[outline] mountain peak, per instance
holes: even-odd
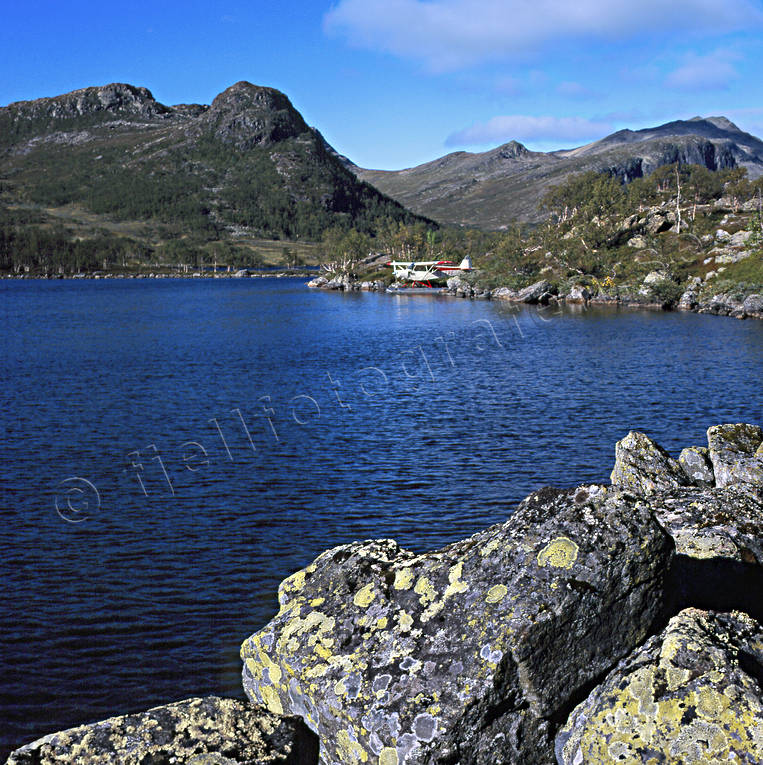
[[[226,89],[214,99],[209,110],[203,118],[218,139],[231,144],[242,150],[246,150],[258,145],[270,144],[300,135],[310,130],[301,116],[284,93],[273,88],[258,86],[246,81],[240,81]]]
[[[742,132],[741,129],[727,118],[723,116],[704,117],[705,121],[710,123],[721,129],[737,132]]]
[[[513,159],[528,155],[529,151],[525,146],[516,140],[513,140],[497,148],[501,158],[508,159]]]
[[[234,110],[242,111],[246,109],[287,110],[296,111],[287,96],[277,89],[255,85],[247,81],[239,81],[218,94],[212,102],[211,109],[219,111]]]

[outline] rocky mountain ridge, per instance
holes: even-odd
[[[549,152],[532,152],[515,140],[483,153],[456,152],[418,166],[397,171],[382,171],[351,167],[356,174],[411,209],[441,222],[498,229],[516,222],[537,222],[544,217],[537,205],[548,189],[563,182],[571,174],[593,170],[609,173],[627,182],[647,175],[660,166],[674,163],[702,165],[712,170],[745,166],[751,179],[763,175],[763,141],[741,130],[725,117],[694,118],[640,130],[620,130],[600,140],[574,149]]]
[[[381,218],[411,223],[418,218],[349,172],[280,91],[242,81],[221,92],[210,105],[186,104],[167,106],[159,103],[148,89],[122,83],[81,89],[57,97],[18,102],[0,108],[0,202],[11,206],[38,205],[49,209],[73,204],[120,220],[155,221],[178,226],[177,237],[192,229],[209,239],[227,239],[248,235],[270,238],[318,238],[330,226],[371,230]]]

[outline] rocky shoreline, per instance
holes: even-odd
[[[763,430],[755,424],[727,424],[709,428],[706,446],[689,446],[675,459],[643,433],[631,432],[617,444],[610,484],[541,489],[525,499],[507,521],[428,554],[413,554],[390,540],[357,542],[333,548],[282,582],[279,592],[280,613],[242,644],[243,684],[250,703],[219,699],[195,699],[46,736],[12,753],[7,765],[62,763],[188,763],[194,765],[265,763],[343,765],[485,765],[523,763],[571,765],[610,762],[763,763]]]
[[[716,294],[705,298],[700,291],[701,280],[691,280],[675,306],[670,306],[656,299],[656,295],[647,287],[635,294],[630,293],[622,294],[602,292],[595,294],[583,285],[574,285],[566,292],[561,291],[549,281],[542,280],[519,290],[502,287],[488,289],[475,285],[460,277],[454,277],[448,280],[442,294],[465,299],[497,300],[543,306],[572,305],[596,306],[603,305],[634,309],[663,310],[671,309],[743,319],[749,318],[763,319],[763,294],[750,294],[741,299],[731,294]],[[320,276],[308,282],[308,287],[333,291],[360,291],[385,292],[387,285],[385,281],[358,281],[347,277],[330,279]],[[660,279],[653,277],[651,283],[659,283]]]

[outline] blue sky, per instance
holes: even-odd
[[[145,86],[163,103],[210,103],[216,94],[240,79],[283,90],[311,124],[317,126],[335,148],[363,167],[394,169],[411,166],[456,150],[483,151],[515,138],[534,150],[575,147],[624,127],[638,128],[694,116],[725,115],[749,132],[763,137],[763,0],[689,0],[625,2],[621,0],[426,0],[282,0],[278,2],[144,0],[92,2],[81,0],[0,0],[0,105],[115,81]]]

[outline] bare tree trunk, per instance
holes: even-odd
[[[676,165],[676,174],[677,190],[676,207],[677,229],[677,233],[680,234],[681,230],[681,211],[680,207],[681,195],[681,189],[680,180],[679,167],[680,166]]]

